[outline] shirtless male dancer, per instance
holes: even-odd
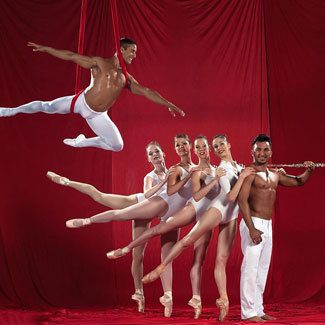
[[[264,322],[275,318],[266,314],[263,309],[263,294],[265,287],[271,257],[272,247],[272,217],[274,204],[276,196],[276,189],[278,185],[289,186],[301,186],[307,181],[315,167],[313,162],[307,160],[304,164],[307,169],[304,173],[298,176],[292,176],[285,173],[274,170],[268,170],[267,165],[272,154],[271,140],[266,134],[260,134],[253,140],[252,147],[253,162],[251,166],[255,168],[256,174],[249,176],[245,179],[238,197],[239,204],[243,218],[240,224],[241,243],[242,251],[244,256],[241,268],[240,293],[241,297],[241,316],[243,320],[254,322]]]
[[[77,64],[83,68],[91,70],[91,80],[89,86],[84,90],[73,96],[69,96],[58,98],[52,101],[34,101],[15,108],[0,108],[0,117],[4,117],[13,116],[19,113],[26,113],[28,114],[40,112],[51,114],[57,113],[60,114],[77,113],[86,119],[87,123],[97,136],[87,139],[82,133],[76,139],[64,139],[64,144],[74,147],[94,147],[101,148],[106,150],[119,151],[123,150],[123,140],[118,129],[108,116],[107,111],[114,103],[125,86],[134,94],[144,96],[153,102],[167,107],[173,117],[178,113],[182,116],[186,115],[182,110],[164,98],[157,91],[141,86],[130,74],[124,75],[117,54],[110,58],[105,58],[94,56],[85,56],[70,51],[57,49],[39,44],[28,42],[27,45],[33,47],[33,51],[44,52],[63,60],[71,61]],[[137,47],[135,41],[123,37],[120,41],[120,48],[123,59],[127,64],[131,64],[136,55]]]

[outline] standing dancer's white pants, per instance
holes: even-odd
[[[262,241],[259,245],[253,244],[247,227],[243,219],[242,219],[240,224],[241,246],[244,257],[242,262],[240,284],[241,310],[241,316],[243,320],[254,316],[258,316],[260,317],[264,315],[263,302],[263,295],[265,287],[271,258],[272,248],[272,221],[254,217],[252,218],[255,228],[262,231]]]
[[[98,137],[86,138],[82,135],[80,135],[75,139],[65,139],[63,143],[75,147],[98,147],[106,150],[119,151],[123,150],[123,140],[119,131],[115,124],[111,120],[107,114],[107,112],[95,112],[86,104],[84,92],[82,92],[77,99],[74,108],[74,112],[80,114],[87,122],[90,127],[97,136]],[[0,116],[13,116],[19,113],[26,113],[28,114],[40,112],[51,114],[69,114],[72,100],[74,96],[66,96],[50,101],[34,101],[15,108],[0,108]]]

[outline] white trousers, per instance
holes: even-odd
[[[107,112],[97,112],[92,110],[87,104],[85,100],[84,92],[82,92],[76,101],[74,111],[82,116],[86,121],[97,137],[87,138],[80,136],[77,138],[66,142],[66,139],[64,142],[75,147],[94,147],[101,148],[106,150],[119,151],[123,149],[123,140],[119,131],[115,124],[111,120],[107,114]],[[70,108],[71,102],[74,96],[68,96],[59,98],[52,101],[34,101],[15,108],[0,108],[0,116],[13,116],[19,113],[26,113],[28,114],[40,112],[51,114],[66,114],[70,113]]]
[[[260,317],[264,315],[263,300],[263,295],[265,287],[271,258],[272,248],[272,221],[254,217],[252,218],[255,228],[262,231],[262,242],[257,245],[253,243],[249,234],[249,231],[243,219],[242,219],[240,224],[241,244],[242,251],[244,255],[241,268],[240,288],[241,306],[241,316],[243,320],[254,316],[258,316]]]

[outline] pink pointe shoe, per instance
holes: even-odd
[[[196,298],[191,298],[193,299],[189,300],[188,305],[192,307],[194,310],[194,319],[199,319],[200,316],[202,312],[202,307],[201,300],[200,300]]]
[[[219,316],[219,321],[221,321],[221,322],[225,319],[228,314],[229,310],[229,303],[228,299],[224,298],[220,298],[216,300],[216,306],[220,309]]]
[[[144,313],[142,312],[144,312],[145,304],[145,299],[144,295],[136,292],[137,293],[134,293],[131,297],[131,299],[137,302],[138,308],[138,312]]]
[[[69,228],[78,228],[87,226],[91,224],[91,222],[90,218],[87,218],[83,219],[73,219],[66,221],[66,227]]]

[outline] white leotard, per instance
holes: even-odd
[[[218,209],[221,212],[222,216],[221,224],[224,224],[238,217],[239,207],[237,201],[233,202],[229,202],[227,198],[227,194],[235,184],[237,182],[239,175],[243,168],[235,162],[235,167],[231,162],[227,162],[222,160],[218,166],[225,169],[227,173],[226,175],[221,177],[219,181],[220,187],[220,192],[217,196],[211,203],[208,207],[213,207]]]
[[[167,191],[167,189],[163,190],[160,194],[156,195],[160,197],[168,204],[168,209],[163,215],[159,216],[161,220],[162,221],[166,221],[169,217],[173,215],[184,206],[189,199],[192,195],[191,182],[190,178],[183,187],[176,193],[172,195],[168,196]],[[182,175],[180,177],[181,180],[185,178],[189,173],[186,169],[182,168],[184,167],[178,166],[180,167],[182,171]]]
[[[196,202],[194,198],[189,199],[187,203],[191,203],[193,206],[196,212],[196,222],[200,218],[203,213],[205,212],[212,201],[218,194],[220,192],[219,190],[219,186],[218,184],[212,188],[205,197],[204,196],[201,200],[197,201]],[[208,185],[214,178],[216,169],[212,167],[211,168],[211,173],[206,175],[205,179],[204,180],[205,185]]]
[[[152,187],[160,183],[161,181],[161,180],[154,170],[153,170],[147,174],[144,178],[144,184],[146,178],[149,177],[152,179]],[[144,201],[146,198],[144,194],[145,193],[137,193],[136,195],[138,203]],[[158,195],[159,194],[165,190],[166,190],[166,184],[162,186],[154,195]]]

